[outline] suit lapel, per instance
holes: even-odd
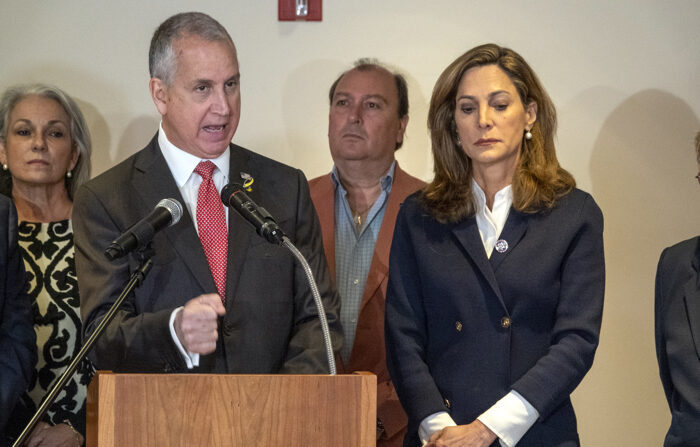
[[[233,303],[237,286],[246,256],[247,251],[251,243],[251,237],[258,237],[248,222],[243,219],[234,209],[230,207],[228,219],[228,252],[226,294],[226,307],[230,308]],[[229,182],[238,181],[238,177],[241,172],[248,173],[260,183],[262,179],[262,173],[255,172],[254,167],[250,166],[248,155],[231,143],[230,152]],[[259,206],[264,206],[254,189],[249,195]]]
[[[416,189],[411,189],[412,185],[410,178],[405,172],[401,170],[397,162],[395,166],[394,175],[394,179],[391,191],[387,200],[387,205],[377,238],[368,277],[365,284],[360,311],[361,312],[371,298],[375,296],[377,291],[388,276],[389,257],[397,215],[401,204],[406,197]]]
[[[147,150],[141,153],[135,163],[134,186],[148,206],[152,209],[162,198],[176,198],[181,204],[185,203],[157,143],[157,134],[147,146]],[[183,205],[183,215],[179,223],[164,230],[166,236],[182,261],[186,264],[204,291],[215,292],[216,288],[202,247],[187,207]]]
[[[698,238],[698,242],[692,264],[695,273],[691,279],[684,285],[684,296],[691,332],[694,339],[694,343],[698,359],[700,359],[700,238]]]
[[[388,267],[390,250],[396,218],[400,204],[400,199],[398,191],[395,191],[392,186],[392,191],[388,198],[387,205],[377,238],[367,278],[363,292],[360,313],[367,303],[375,294],[377,290],[388,276]]]
[[[526,232],[528,225],[528,216],[511,208],[505,225],[498,239],[506,241],[507,245],[507,249],[501,253],[498,250],[494,249],[489,259],[494,272],[498,270],[498,268],[505,258],[509,255],[522,239]]]
[[[311,191],[312,198],[313,202],[319,204],[316,209],[322,230],[323,244],[331,278],[334,284],[336,280],[335,249],[335,188],[330,174],[322,177],[318,180],[318,186]]]
[[[451,230],[468,255],[486,280],[505,308],[505,305],[492,267],[487,256],[477,227],[476,218],[473,216],[456,224]]]

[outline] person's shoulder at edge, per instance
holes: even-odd
[[[698,245],[700,245],[700,236],[697,236],[681,241],[670,246],[664,249],[663,252],[670,254],[678,252],[682,252],[691,251],[694,249],[698,250]]]

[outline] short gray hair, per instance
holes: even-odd
[[[185,36],[197,36],[208,41],[224,41],[230,43],[235,52],[235,46],[229,34],[221,24],[207,14],[196,12],[187,12],[174,15],[163,22],[155,31],[152,38],[149,51],[149,70],[151,78],[159,78],[168,86],[172,85],[173,78],[177,68],[177,58],[173,47],[176,40]]]
[[[71,178],[66,178],[66,187],[71,201],[80,185],[89,180],[91,172],[91,137],[84,116],[75,101],[67,94],[57,87],[45,84],[27,84],[14,86],[7,89],[0,99],[0,141],[6,142],[10,116],[16,105],[28,96],[38,96],[56,101],[65,111],[69,118],[70,133],[72,143],[77,149],[79,156]],[[7,171],[0,171],[0,192],[11,197],[11,174]]]

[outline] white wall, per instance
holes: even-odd
[[[530,62],[558,107],[560,122],[558,146],[560,162],[576,176],[580,187],[593,193],[606,217],[607,294],[601,342],[594,367],[574,395],[584,446],[660,446],[670,419],[658,377],[653,343],[653,277],[661,248],[699,233],[700,212],[692,140],[698,130],[700,109],[700,3],[693,1],[614,0],[563,1],[367,0],[325,0],[322,23],[277,22],[277,1],[209,0],[191,1],[76,1],[0,0],[0,90],[19,82],[38,81],[55,83],[74,96],[86,113],[95,142],[94,171],[98,174],[144,146],[157,128],[158,116],[148,94],[147,52],[151,34],[158,24],[173,13],[196,9],[213,15],[229,30],[237,44],[242,74],[243,113],[235,142],[303,169],[309,178],[328,172],[331,162],[327,147],[327,90],[334,78],[358,57],[378,57],[404,72],[409,82],[411,109],[407,140],[398,157],[404,169],[429,181],[433,171],[425,122],[432,87],[439,73],[457,56],[477,44],[492,41],[514,48]]]

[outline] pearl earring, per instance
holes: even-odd
[[[456,142],[458,146],[461,146],[461,140],[459,136],[456,137]]]
[[[525,135],[525,139],[527,140],[531,140],[532,138],[532,134],[529,130],[527,131],[526,131]]]
[[[71,177],[72,179],[72,172],[70,169],[68,172],[67,170],[66,177],[70,179]]]
[[[2,167],[3,170],[6,171],[8,170],[8,166],[7,164],[3,164]]]

